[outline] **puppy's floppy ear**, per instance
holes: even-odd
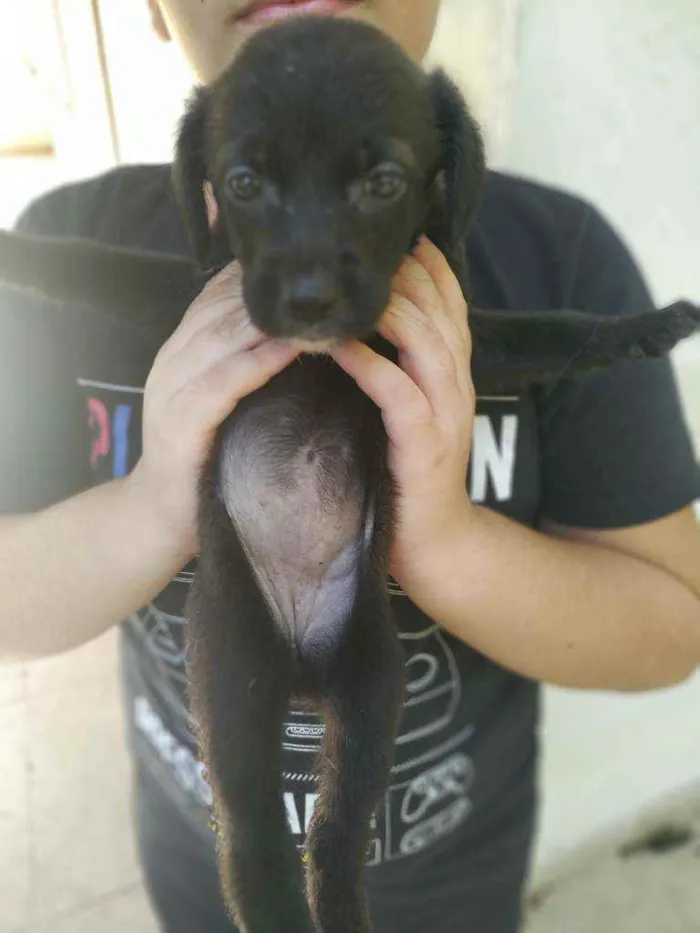
[[[434,182],[434,197],[436,206],[442,214],[440,225],[447,225],[442,236],[447,242],[440,244],[444,251],[451,252],[464,241],[467,225],[475,210],[485,176],[485,159],[483,139],[478,125],[470,113],[459,90],[443,71],[437,70],[428,77],[428,89],[441,139],[441,151],[440,166]]]
[[[205,150],[205,139],[208,110],[208,96],[205,89],[201,88],[196,90],[179,125],[173,168],[173,183],[176,197],[198,262],[204,269],[211,264],[212,241],[204,192],[204,184],[208,179]]]

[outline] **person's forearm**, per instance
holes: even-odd
[[[667,573],[640,560],[606,548],[556,539],[532,530],[481,507],[474,507],[471,520],[453,544],[429,555],[418,573],[411,573],[410,597],[429,615],[449,631],[499,663],[531,678],[570,687],[627,690],[650,689],[682,681],[700,662],[700,600],[690,589]]]
[[[109,482],[37,513],[0,518],[0,589],[3,595],[0,610],[0,658],[4,660],[32,659],[63,651],[90,640],[117,623],[157,594],[189,559],[128,478]]]

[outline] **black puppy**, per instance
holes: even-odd
[[[393,500],[381,413],[328,357],[305,355],[239,405],[219,430],[200,488],[200,561],[188,608],[188,665],[192,706],[214,795],[223,888],[232,913],[246,933],[361,933],[370,927],[361,883],[371,816],[386,783],[403,692],[404,658],[391,620],[386,584]],[[0,241],[0,277],[67,301],[80,301],[142,328],[160,344],[209,275],[236,255],[242,264],[247,308],[255,324],[270,336],[286,337],[307,351],[371,333],[387,303],[392,275],[423,232],[444,252],[468,296],[464,234],[479,193],[484,167],[480,135],[455,88],[441,73],[426,77],[388,37],[365,25],[313,17],[266,29],[250,41],[232,67],[211,87],[197,93],[181,125],[174,180],[199,262],[210,270],[200,273],[188,261],[72,242],[49,243],[5,234]],[[618,320],[568,312],[516,313],[471,311],[474,380],[479,391],[514,389],[563,374],[610,365],[620,358],[661,355],[699,326],[700,311],[682,303],[666,311]],[[290,701],[320,710],[327,729],[318,762],[320,796],[307,839],[306,897],[299,859],[287,829],[281,788],[281,725]],[[217,228],[210,234],[203,194],[204,181],[211,183],[219,209]],[[372,336],[371,345],[395,359],[394,348]]]

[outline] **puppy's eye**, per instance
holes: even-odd
[[[259,175],[252,170],[247,168],[235,168],[230,171],[227,177],[227,189],[232,198],[239,201],[251,201],[259,197],[262,192],[262,180]]]
[[[397,200],[406,190],[407,181],[404,173],[398,166],[390,165],[381,165],[374,169],[365,180],[365,191],[371,198],[385,202]]]

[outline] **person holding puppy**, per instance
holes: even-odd
[[[401,350],[399,367],[356,342],[332,351],[336,361],[380,407],[389,438],[390,465],[398,488],[398,519],[391,560],[393,610],[406,652],[407,694],[384,811],[374,826],[366,876],[376,933],[410,933],[421,930],[513,933],[520,927],[524,889],[536,820],[539,682],[629,692],[679,683],[700,664],[700,538],[692,509],[700,483],[669,362],[646,361],[515,397],[476,398],[470,375],[469,311],[446,260],[432,244],[423,241],[397,273],[394,298],[383,319],[383,333]],[[164,931],[234,931],[221,900],[209,811],[210,793],[191,731],[184,693],[183,608],[196,551],[197,480],[217,428],[236,403],[290,363],[297,352],[272,340],[252,341],[235,262],[203,291],[154,360],[122,328],[86,319],[72,342],[58,339],[49,313],[16,314],[18,299],[4,294],[0,308],[0,371],[7,384],[0,396],[0,532],[5,600],[0,646],[7,656],[35,658],[79,645],[121,621],[125,696],[134,762],[137,833],[145,880]],[[487,308],[571,307],[606,315],[642,313],[652,307],[648,291],[626,248],[598,212],[570,195],[490,172],[476,218],[466,236],[476,306]],[[418,61],[426,54],[440,2],[393,0],[324,0],[289,6],[228,0],[149,0],[155,27],[161,38],[178,40],[200,83],[209,83],[226,67],[248,36],[280,16],[311,11],[363,19],[390,34]],[[27,209],[18,229],[35,234],[86,237],[137,248],[184,253],[189,251],[165,166],[129,167],[50,193]],[[313,764],[322,726],[316,718],[293,708],[284,727],[285,803],[291,831],[301,846],[314,808]]]

